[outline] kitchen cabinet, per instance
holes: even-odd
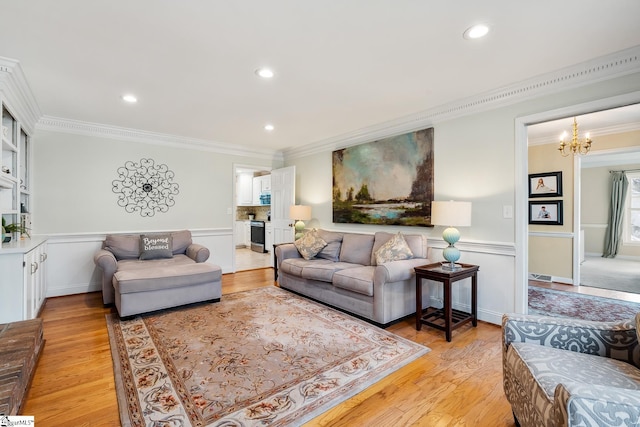
[[[47,248],[46,239],[38,238],[16,240],[3,244],[2,251],[0,255],[0,271],[2,271],[2,280],[0,284],[0,323],[6,323],[36,318],[45,300],[46,292],[46,280]]]
[[[246,173],[241,173],[236,176],[236,185],[237,205],[253,205],[253,175]]]
[[[266,193],[270,194],[271,188],[271,175],[264,175],[262,176],[254,177],[252,182],[253,188],[253,203],[256,205],[261,205],[260,196]]]
[[[236,247],[250,247],[250,241],[251,237],[250,230],[250,221],[247,220],[243,221],[236,221],[234,231],[235,243]]]
[[[272,223],[269,222],[265,223],[265,248],[268,252],[272,252],[273,250],[273,228]]]

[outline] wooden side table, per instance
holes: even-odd
[[[480,266],[468,264],[459,264],[461,268],[453,271],[443,269],[441,263],[428,264],[430,265],[420,266],[415,268],[416,280],[416,330],[421,330],[422,324],[444,331],[445,331],[446,339],[450,343],[452,331],[457,328],[470,321],[475,328],[477,325],[477,273]],[[471,277],[471,290],[472,294],[471,313],[467,313],[459,310],[452,309],[452,283]],[[444,297],[443,308],[437,309],[433,307],[428,307],[422,310],[422,279],[438,281],[443,283],[444,291]]]

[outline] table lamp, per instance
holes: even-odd
[[[302,237],[305,226],[304,221],[311,219],[311,207],[304,205],[291,205],[290,208],[289,215],[290,219],[295,220],[295,238],[296,240]]]
[[[443,233],[443,239],[450,245],[443,250],[443,257],[449,263],[443,263],[443,269],[450,270],[456,270],[462,267],[456,263],[460,258],[460,250],[453,245],[460,239],[460,233],[454,226],[471,226],[471,202],[441,201],[434,201],[431,205],[431,225],[438,225],[447,226]]]

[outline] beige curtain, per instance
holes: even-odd
[[[618,251],[622,235],[623,225],[624,207],[628,185],[628,181],[624,171],[611,172],[611,192],[608,225],[605,237],[603,257],[610,258],[614,258]]]

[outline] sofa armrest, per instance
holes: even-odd
[[[423,265],[429,264],[429,260],[424,258],[411,258],[413,259],[393,261],[381,264],[376,267],[374,274],[374,283],[389,283],[407,280],[415,276],[414,268]]]
[[[108,275],[112,275],[115,273],[117,266],[117,261],[115,255],[111,252],[105,249],[100,249],[94,256],[94,263],[103,270],[103,274]]]
[[[201,263],[206,261],[210,256],[210,252],[208,248],[200,244],[192,243],[186,249],[186,255],[197,263]]]
[[[567,426],[602,425],[638,425],[640,421],[640,390],[634,390],[607,386],[578,383],[566,383],[557,385],[554,396],[554,403],[556,407],[557,425]]]
[[[302,257],[296,247],[293,243],[284,243],[276,246],[276,254],[279,262],[285,259],[294,258],[302,258]]]
[[[627,362],[640,368],[640,353],[634,320],[618,322],[605,322],[589,321],[571,318],[561,318],[533,315],[511,314],[504,314],[502,318],[502,329],[503,355],[505,355],[510,342],[529,342],[561,349],[613,358]]]

